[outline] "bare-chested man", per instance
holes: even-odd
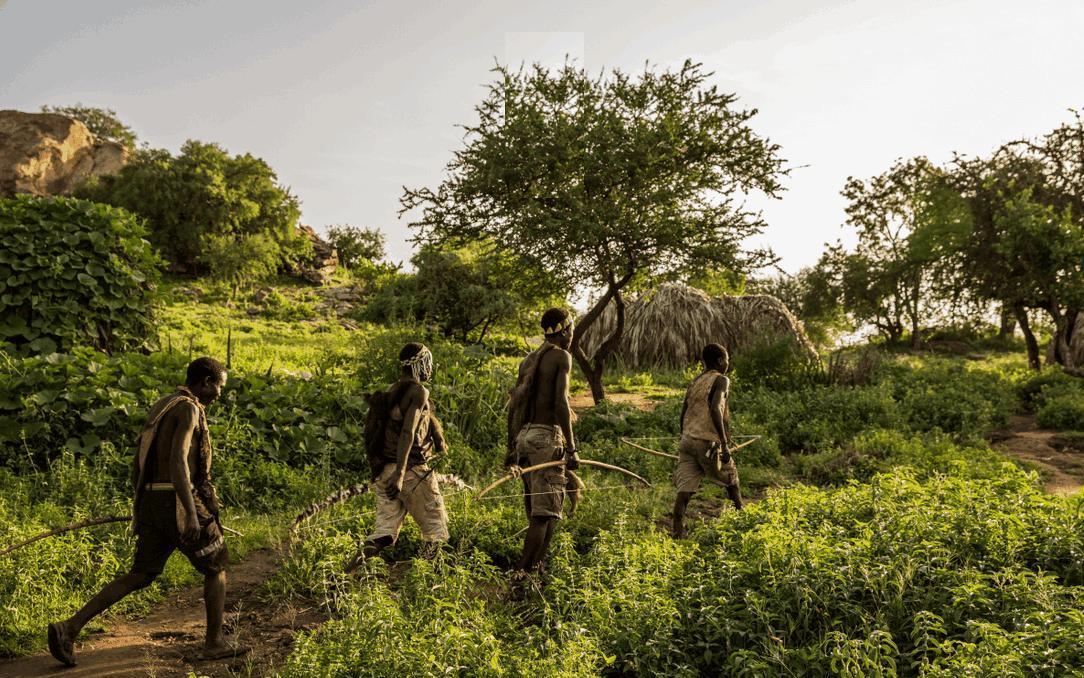
[[[736,509],[743,509],[737,469],[729,450],[732,446],[729,428],[729,379],[725,375],[729,368],[729,358],[726,349],[718,344],[709,344],[701,351],[704,371],[688,386],[681,415],[681,437],[678,462],[673,475],[677,496],[673,512],[673,535],[681,538],[684,534],[684,516],[688,503],[704,477],[725,488]]]
[[[518,384],[530,387],[522,396],[526,408],[518,431],[509,431],[512,447],[506,463],[513,474],[519,474],[522,468],[550,461],[565,460],[565,465],[523,475],[529,524],[525,537],[523,553],[517,567],[520,573],[538,570],[545,559],[557,520],[561,518],[567,480],[566,471],[575,470],[579,464],[572,427],[572,414],[568,394],[572,357],[568,350],[574,334],[572,318],[566,310],[553,308],[543,314],[541,321],[546,343],[525,358],[520,367]]]
[[[406,345],[399,354],[400,378],[384,393],[388,410],[380,456],[375,465],[373,486],[376,497],[376,517],[374,531],[367,539],[362,549],[345,567],[348,572],[357,569],[366,558],[372,557],[395,542],[407,514],[411,514],[419,526],[425,546],[422,556],[430,556],[449,538],[447,514],[436,474],[428,463],[434,456],[445,452],[446,444],[439,421],[433,416],[429,392],[422,384],[432,379],[434,368],[431,350],[421,343],[413,342]]]
[[[185,386],[157,401],[152,407],[140,438],[133,469],[135,484],[133,507],[133,527],[137,540],[133,563],[128,573],[117,577],[69,619],[48,625],[49,652],[59,661],[68,665],[75,665],[73,642],[83,627],[93,618],[132,592],[147,587],[160,574],[173,550],[180,550],[205,578],[204,591],[207,625],[203,654],[207,660],[242,654],[247,649],[226,642],[221,635],[226,589],[225,569],[229,558],[218,518],[219,506],[211,478],[211,447],[204,408],[219,397],[227,379],[225,366],[211,358],[201,357],[188,365]]]

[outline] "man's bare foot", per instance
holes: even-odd
[[[213,660],[238,657],[246,654],[250,651],[249,647],[230,641],[219,640],[213,643],[206,643],[203,648],[200,654],[200,658],[204,660]]]
[[[50,652],[54,658],[67,666],[76,666],[74,655],[73,636],[69,630],[66,622],[55,622],[48,625],[48,645]]]

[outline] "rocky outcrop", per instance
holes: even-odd
[[[312,245],[312,256],[298,265],[294,271],[294,274],[314,284],[325,285],[330,282],[338,266],[339,260],[337,251],[331,244],[324,240],[309,226],[301,225],[298,229],[300,235],[310,241]]]
[[[78,184],[93,176],[115,173],[124,166],[128,158],[127,149],[119,143],[97,139],[82,122],[55,113],[29,113],[3,109],[0,113],[0,197],[9,197],[17,193],[27,193],[44,196],[69,195]]]

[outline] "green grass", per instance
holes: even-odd
[[[560,524],[550,559],[550,581],[523,605],[508,601],[506,571],[519,555],[525,517],[514,482],[480,502],[468,492],[448,493],[451,542],[435,563],[416,560],[421,538],[411,520],[387,558],[411,567],[374,561],[357,581],[344,579],[340,568],[372,526],[372,497],[367,495],[315,516],[262,592],[267,601],[302,600],[326,608],[333,621],[300,639],[282,672],[291,676],[416,675],[846,675],[850,676],[1067,675],[1083,670],[1081,498],[1042,496],[1037,477],[993,452],[983,438],[1017,412],[1064,410],[1079,397],[1079,380],[1026,372],[1021,354],[993,352],[984,360],[901,353],[889,355],[862,386],[835,386],[807,366],[766,371],[763,359],[733,376],[734,433],[764,436],[737,456],[744,492],[757,500],[744,513],[733,512],[717,488],[706,489],[690,507],[691,539],[673,542],[665,533],[672,501],[672,463],[619,444],[619,436],[677,436],[682,393],[692,371],[645,372],[614,369],[605,379],[610,392],[642,395],[655,406],[650,413],[612,401],[585,411],[576,425],[582,456],[619,464],[651,480],[653,489],[632,488],[610,473],[584,471],[589,490],[576,515]],[[67,357],[0,359],[0,544],[89,515],[128,511],[130,447],[148,404],[178,381],[189,355],[225,356],[227,336],[232,335],[232,374],[223,399],[210,410],[217,480],[229,524],[248,536],[230,543],[235,556],[279,539],[300,506],[366,476],[359,438],[366,392],[394,378],[397,350],[416,337],[432,345],[438,367],[431,394],[451,440],[451,454],[437,464],[478,487],[501,472],[504,403],[523,341],[498,335],[490,348],[461,346],[424,330],[366,325],[348,331],[333,317],[303,321],[312,291],[290,286],[268,312],[250,317],[243,302],[232,308],[174,296],[160,317],[161,352],[108,357],[83,351]],[[0,648],[0,655],[19,655],[42,648],[42,623],[67,613],[128,563],[133,543],[119,525],[44,541],[0,561]],[[176,557],[155,587],[128,600],[117,612],[139,614],[172,589],[196,582],[195,572]]]

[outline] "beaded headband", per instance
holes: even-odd
[[[547,327],[543,326],[543,331],[545,335],[549,335],[562,333],[573,325],[573,319],[571,315],[568,315],[563,321],[552,327]]]
[[[433,356],[429,348],[423,346],[421,350],[411,358],[399,361],[402,367],[409,368],[414,377],[420,379],[425,375],[431,375],[433,368]]]

